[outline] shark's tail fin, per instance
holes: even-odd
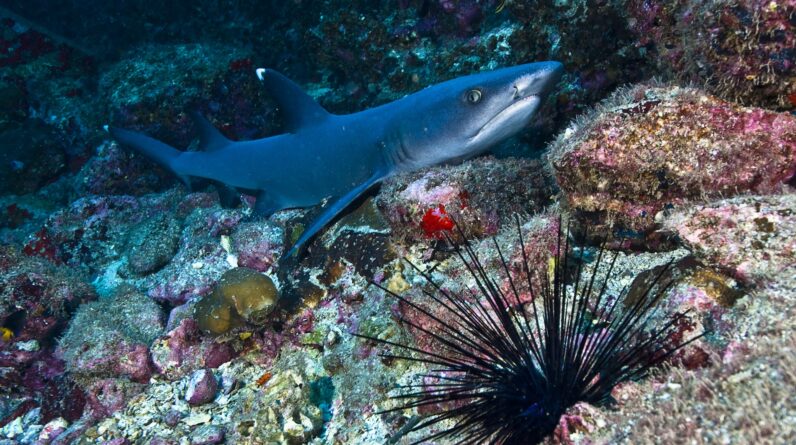
[[[182,152],[164,143],[140,133],[114,127],[110,127],[108,130],[111,134],[119,143],[132,148],[166,168],[177,176],[190,188],[190,183],[188,177],[175,169],[176,159],[180,156]]]

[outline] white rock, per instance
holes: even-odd
[[[207,413],[196,413],[182,419],[182,422],[189,426],[193,426],[210,422],[211,418],[211,415]]]
[[[17,436],[22,434],[24,431],[23,427],[22,416],[15,419],[11,422],[6,425],[2,428],[2,432],[5,437],[12,439]]]

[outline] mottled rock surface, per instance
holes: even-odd
[[[747,283],[762,283],[796,264],[796,194],[763,196],[746,196],[717,201],[673,214],[666,219],[664,226],[677,234],[687,247],[705,262],[729,272],[736,278]]]

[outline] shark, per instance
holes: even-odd
[[[224,136],[201,115],[192,113],[199,135],[199,151],[182,151],[141,133],[115,127],[109,127],[110,134],[120,143],[144,155],[172,172],[190,187],[190,177],[210,179],[233,189],[256,193],[254,213],[267,216],[284,209],[312,207],[326,201],[331,202],[283,255],[283,259],[295,256],[303,246],[362,194],[390,176],[438,165],[459,163],[483,153],[496,144],[518,133],[526,127],[563,74],[563,65],[555,60],[524,64],[460,77],[430,86],[392,102],[350,114],[334,114],[327,111],[298,85],[273,69],[258,68],[254,73],[280,106],[284,119],[284,133],[255,140],[232,141]]]

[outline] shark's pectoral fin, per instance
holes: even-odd
[[[286,130],[294,133],[302,127],[320,123],[328,117],[329,113],[310,96],[306,93],[295,83],[275,70],[260,68],[256,70],[256,74],[270,94],[276,99],[283,113]]]
[[[317,218],[301,235],[295,243],[283,257],[283,259],[287,259],[295,255],[302,246],[350,204],[372,186],[386,177],[382,172],[378,172],[370,178],[344,195],[336,201]]]
[[[225,137],[205,118],[196,111],[189,113],[198,131],[200,139],[200,150],[205,151],[215,151],[224,148],[232,142]]]

